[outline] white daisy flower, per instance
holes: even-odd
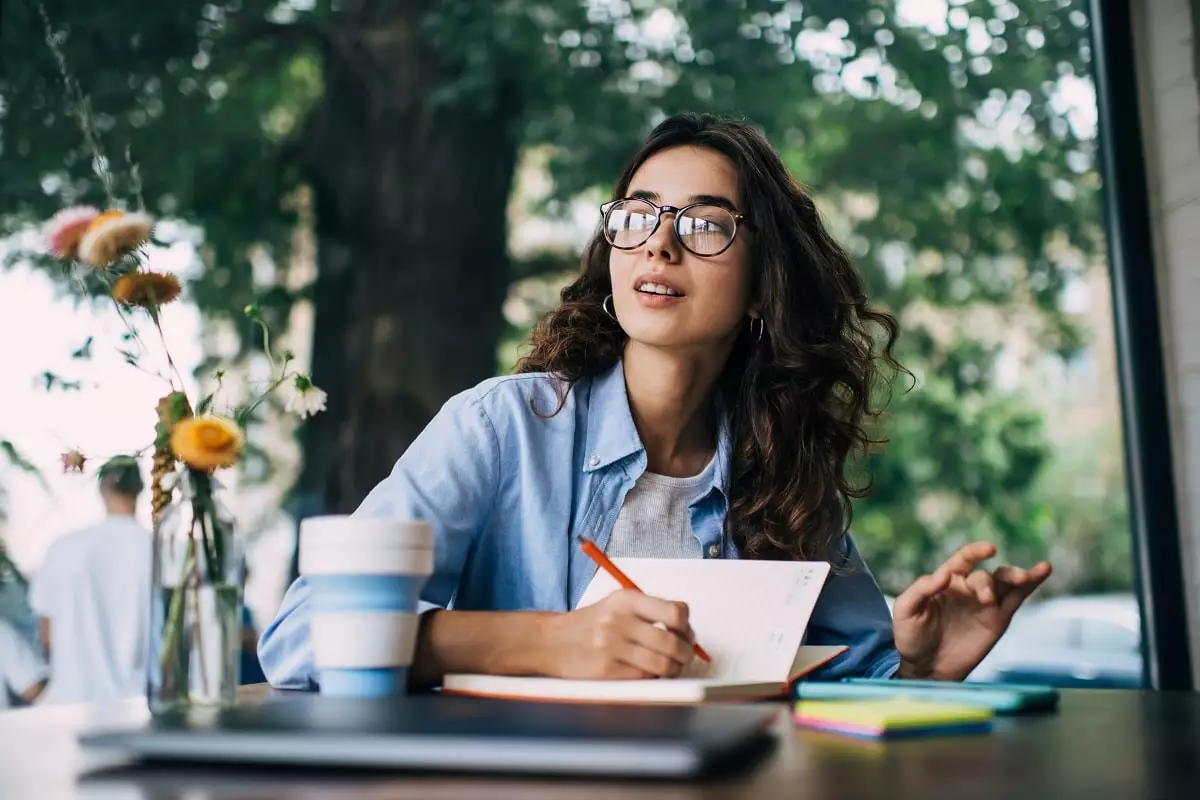
[[[290,385],[290,392],[285,406],[286,412],[298,414],[303,419],[322,411],[326,410],[327,394],[313,383],[307,375],[298,375]]]

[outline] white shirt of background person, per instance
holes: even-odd
[[[0,712],[10,707],[10,694],[25,703],[33,703],[43,691],[49,674],[47,663],[29,641],[20,635],[17,631],[7,620],[0,618]]]
[[[51,680],[42,703],[101,702],[142,695],[146,688],[150,611],[152,536],[135,518],[136,504],[144,485],[136,462],[128,457],[109,460],[100,471],[100,491],[108,516],[99,524],[61,537],[52,544],[31,583],[29,604],[40,618],[41,639],[49,655]]]

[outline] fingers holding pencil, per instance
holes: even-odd
[[[683,626],[687,625],[687,608],[686,604],[651,597],[643,594],[646,598],[654,603],[666,603],[676,608],[672,610],[662,606],[647,605],[643,618],[650,622],[660,624],[682,636]],[[616,580],[624,589],[642,592],[640,588],[601,551],[595,544],[585,537],[576,535],[582,550],[603,570]],[[692,646],[693,653],[707,663],[711,663],[711,657],[695,640],[694,635],[688,625],[686,639]],[[681,609],[683,616],[682,625],[679,619]]]
[[[552,628],[552,647],[555,665],[554,673],[563,677],[609,679],[678,677],[695,658],[691,642],[692,632],[686,621],[686,612],[676,608],[681,604],[650,597],[636,590],[621,589],[597,602],[563,615]],[[669,618],[674,628],[661,621]]]

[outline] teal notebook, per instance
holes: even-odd
[[[1000,714],[1050,710],[1058,706],[1059,690],[1048,686],[896,679],[849,678],[835,682],[799,681],[793,685],[793,700],[875,700],[904,699],[947,703],[985,708]]]

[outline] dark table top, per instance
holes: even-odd
[[[889,798],[1111,798],[1200,797],[1200,693],[1164,693],[1103,690],[1065,690],[1058,712],[1028,717],[1000,717],[992,734],[880,743],[861,741],[794,727],[783,714],[777,727],[778,744],[758,765],[742,774],[696,782],[580,782],[558,779],[465,776],[403,773],[123,765],[78,748],[75,736],[82,727],[146,718],[144,703],[27,709],[0,713],[0,798],[226,798],[429,798],[483,796],[491,800],[554,798],[601,800],[608,798],[816,798],[884,797]]]

